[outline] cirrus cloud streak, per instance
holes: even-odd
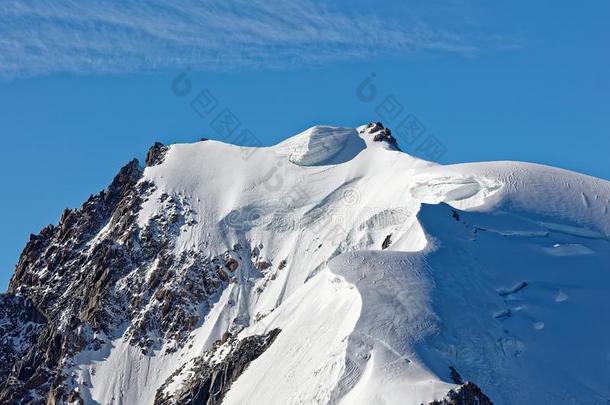
[[[284,0],[269,1],[169,0],[120,1],[113,2],[58,0],[54,1],[5,0],[0,5],[0,77],[7,79],[61,73],[125,73],[163,70],[186,66],[201,70],[226,70],[267,68],[280,69],[298,66],[312,66],[386,55],[400,55],[416,51],[436,51],[468,54],[475,51],[476,47],[454,32],[432,27],[413,18],[396,20],[386,19],[374,14],[346,14],[310,0],[295,2]]]

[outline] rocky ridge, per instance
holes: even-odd
[[[79,398],[72,376],[66,374],[73,356],[82,350],[98,350],[105,344],[122,333],[121,325],[129,325],[125,336],[145,353],[153,348],[171,351],[185,344],[186,337],[200,320],[200,314],[210,307],[210,298],[229,281],[228,275],[236,268],[225,264],[224,256],[206,257],[197,251],[172,252],[176,235],[184,228],[196,222],[196,215],[181,196],[163,194],[160,201],[162,209],[143,226],[138,225],[137,218],[143,202],[150,198],[155,189],[154,185],[141,179],[142,169],[136,159],[121,169],[108,188],[89,198],[79,210],[65,210],[57,226],[49,225],[37,235],[32,235],[20,258],[6,294],[0,295],[0,324],[2,336],[0,403],[65,403]],[[148,153],[147,163],[153,165],[161,162],[168,147],[156,143]]]
[[[225,335],[225,341],[219,341],[203,355],[177,370],[158,390],[154,403],[156,405],[171,405],[175,404],[188,405],[194,404],[217,405],[221,403],[224,396],[233,382],[237,379],[250,363],[262,354],[273,342],[279,333],[280,329],[274,329],[264,335],[249,336],[239,340],[229,334]],[[182,382],[178,390],[173,391],[169,389],[174,381],[181,377]]]

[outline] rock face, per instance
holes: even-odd
[[[26,298],[9,294],[0,294],[0,376],[6,376],[10,373],[14,363],[18,359],[36,342],[47,321],[43,314],[39,312],[31,301]]]
[[[392,136],[390,128],[385,128],[381,122],[371,122],[365,127],[365,131],[374,136],[373,137],[373,141],[378,142],[383,142],[388,144],[391,148],[396,150],[400,150],[398,146],[397,140]]]
[[[162,163],[166,152],[170,149],[159,142],[155,142],[155,143],[149,150],[147,154],[145,163],[147,167],[154,166]]]
[[[9,285],[8,293],[30,302],[47,320],[34,344],[21,355],[11,359],[14,366],[0,387],[0,403],[12,403],[19,399],[23,402],[36,402],[50,395],[60,397],[67,393],[62,390],[61,362],[87,344],[86,334],[93,329],[109,331],[112,327],[111,291],[108,287],[116,276],[125,269],[127,260],[124,249],[112,241],[130,225],[141,201],[138,195],[146,189],[146,184],[137,185],[142,173],[137,160],[133,160],[121,169],[109,187],[97,195],[90,197],[80,210],[65,210],[58,226],[49,225],[38,235],[32,235],[21,256]],[[88,242],[109,222],[113,224],[114,233],[88,250]],[[71,289],[71,294],[64,293]]]
[[[215,294],[227,286],[243,257],[248,258],[250,250],[237,245],[219,255],[205,255],[200,250],[188,249],[175,253],[174,245],[184,228],[197,223],[197,215],[189,201],[177,194],[157,193],[159,210],[143,224],[138,223],[138,217],[144,203],[150,200],[157,187],[141,178],[143,171],[136,159],[121,169],[108,188],[89,198],[79,210],[66,209],[57,225],[50,225],[31,237],[22,253],[6,294],[0,295],[0,404],[75,403],[82,402],[74,375],[68,371],[73,364],[73,357],[83,350],[97,351],[121,335],[145,355],[154,349],[168,354],[185,345],[187,337],[213,305]],[[210,369],[210,398],[218,398],[218,392],[224,392],[241,371],[273,341],[277,333],[242,341],[239,345],[228,331],[226,340],[237,346],[225,363]],[[147,157],[147,166],[159,164],[168,148],[157,143],[150,150]],[[124,332],[120,325],[128,325]],[[252,257],[252,268],[257,265]]]
[[[387,249],[391,244],[392,242],[391,238],[391,234],[388,234],[382,243],[382,246],[381,246],[383,250]]]
[[[433,401],[428,405],[493,405],[493,403],[481,390],[477,385],[471,382],[467,382],[455,390],[451,390],[444,399],[437,401]]]
[[[0,403],[61,403],[78,397],[73,376],[66,374],[74,355],[84,349],[96,350],[113,338],[121,324],[129,325],[127,332],[130,344],[140,347],[143,353],[164,344],[166,352],[184,344],[184,338],[199,320],[200,312],[210,306],[208,299],[225,284],[215,271],[223,264],[222,257],[205,257],[200,252],[188,250],[176,256],[172,252],[173,243],[183,224],[193,223],[195,214],[179,196],[166,194],[161,197],[163,209],[142,226],[136,220],[143,203],[148,200],[155,187],[149,182],[141,181],[142,171],[137,160],[133,160],[121,169],[108,188],[95,196],[91,196],[79,210],[66,210],[57,226],[49,225],[37,235],[32,235],[20,258],[7,293],[0,296],[0,319],[2,356],[0,360]],[[162,150],[153,146],[154,153],[149,153],[150,162],[157,162]]]
[[[240,341],[230,337],[227,342],[219,342],[209,351],[202,356],[196,358],[190,366],[179,369],[177,373],[169,378],[166,382],[157,392],[154,403],[156,405],[168,405],[172,404],[191,405],[199,404],[212,405],[220,404],[231,385],[243,372],[251,362],[260,356],[273,342],[280,333],[280,329],[274,329],[264,335],[249,336]],[[176,392],[167,392],[167,387],[181,374],[191,375],[182,384],[182,388]],[[211,359],[221,351],[228,352],[221,360]]]

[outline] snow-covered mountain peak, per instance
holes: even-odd
[[[319,125],[312,127],[280,143],[273,148],[279,155],[284,156],[292,163],[302,166],[312,166],[336,164],[351,160],[368,147],[383,147],[387,149],[397,150],[398,146],[389,129],[383,127],[382,123],[370,123],[354,129]]]
[[[271,147],[252,148],[211,141],[165,146],[157,143],[149,150],[144,171],[134,160],[123,168],[107,190],[89,199],[80,210],[67,210],[57,226],[50,226],[31,238],[21,256],[6,299],[0,299],[0,326],[17,330],[0,344],[5,357],[0,357],[0,401],[103,404],[354,404],[489,404],[486,394],[497,403],[603,403],[610,398],[609,364],[603,354],[609,352],[610,182],[546,166],[515,162],[495,162],[442,165],[421,160],[399,150],[390,130],[375,122],[356,128],[315,126]]]

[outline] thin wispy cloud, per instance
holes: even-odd
[[[420,51],[471,53],[476,50],[476,45],[454,32],[411,18],[392,19],[371,13],[350,15],[310,0],[295,2],[284,0],[266,1],[174,0],[159,0],[102,2],[90,0],[75,1],[67,0],[42,1],[4,0],[0,5],[0,76],[6,78],[35,76],[61,72],[76,73],[123,73],[160,70],[187,66],[203,70],[222,70],[268,68],[320,65],[341,61]]]

